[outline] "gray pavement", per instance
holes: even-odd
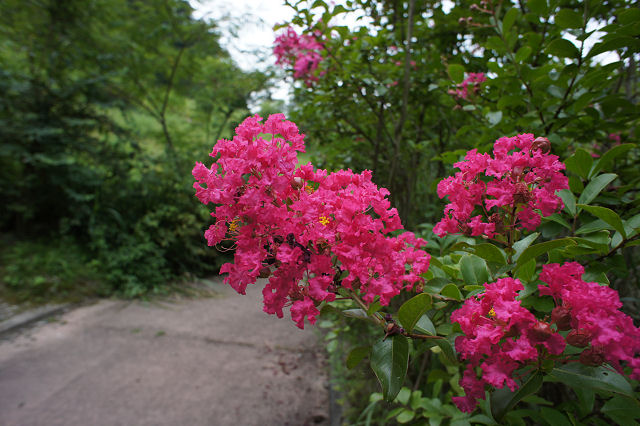
[[[260,288],[249,289],[247,297],[238,295],[231,289],[216,283],[217,297],[159,303],[148,303],[106,300],[62,314],[56,321],[38,325],[0,340],[0,425],[259,425],[329,425],[329,403],[324,351],[312,326],[300,331],[289,318],[279,319],[262,312]]]

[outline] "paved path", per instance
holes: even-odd
[[[324,352],[313,329],[299,330],[289,318],[280,319],[262,313],[259,288],[242,297],[217,282],[218,297],[159,304],[121,301],[105,301],[73,310],[59,317],[57,321],[36,327],[0,341],[0,425],[97,425],[297,425],[328,424],[328,395]]]

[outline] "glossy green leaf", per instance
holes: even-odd
[[[571,226],[560,214],[556,213],[543,219],[544,220],[557,223],[567,229],[571,229]]]
[[[524,250],[522,254],[518,257],[517,262],[516,270],[520,269],[522,266],[532,259],[536,259],[537,257],[554,249],[564,247],[571,245],[576,245],[576,242],[569,238],[562,238],[564,239],[559,239],[545,242],[533,245]]]
[[[582,226],[575,231],[576,235],[588,234],[590,233],[608,229],[614,229],[612,226],[600,219],[596,220],[588,223]]]
[[[531,281],[535,273],[536,269],[536,259],[532,259],[527,262],[517,269],[516,278],[520,279],[521,281],[526,282]]]
[[[398,318],[402,326],[409,332],[411,332],[418,321],[426,312],[432,308],[432,299],[430,295],[426,293],[420,293],[407,301],[398,309]]]
[[[436,330],[434,325],[428,315],[424,314],[425,315],[421,316],[413,328],[414,332],[416,332],[428,335],[436,335]]]
[[[517,403],[527,396],[536,393],[540,388],[543,382],[543,375],[540,373],[535,373],[521,386],[514,393],[506,387],[497,390],[492,393],[490,398],[492,415],[499,423],[505,414],[513,409]]]
[[[580,148],[571,156],[565,160],[566,169],[572,172],[585,179],[588,179],[589,173],[591,169],[593,162],[593,157],[587,152],[583,149]]]
[[[504,265],[506,264],[506,258],[504,254],[496,245],[488,243],[484,243],[473,246],[473,253],[477,256],[487,261]]]
[[[619,396],[616,396],[605,403],[601,409],[601,412],[619,424],[629,425],[638,424],[634,421],[640,417],[640,405],[637,400]]]
[[[598,206],[591,206],[582,204],[578,204],[578,208],[579,207],[593,215],[599,218],[610,225],[619,232],[625,239],[627,235],[622,221],[618,214],[612,210],[604,207]]]
[[[598,161],[594,164],[590,172],[590,176],[597,174],[600,170],[608,168],[613,162],[617,158],[625,154],[636,146],[633,144],[629,143],[616,146],[612,148],[602,155]]]
[[[402,387],[407,373],[409,345],[406,337],[400,335],[396,335],[380,341],[373,346],[371,354],[371,366],[382,387],[384,399],[389,402],[393,401]]]
[[[554,20],[557,25],[561,28],[565,29],[570,28],[581,28],[583,25],[583,18],[581,14],[573,10],[569,9],[561,9],[555,16]]]
[[[441,290],[440,294],[444,296],[455,300],[460,301],[463,299],[462,295],[459,289],[456,285],[451,283],[447,285]]]
[[[489,281],[490,276],[485,260],[479,257],[474,255],[466,255],[461,258],[460,263],[460,269],[463,279],[466,284],[477,285],[481,285]]]
[[[614,180],[617,178],[617,174],[609,173],[596,176],[589,182],[583,191],[578,200],[578,204],[588,204],[596,198],[600,192]]]
[[[576,198],[574,194],[568,189],[562,189],[564,190],[556,191],[557,195],[561,198],[564,204],[564,208],[571,216],[575,216],[577,212],[576,205]]]
[[[546,53],[560,58],[577,58],[579,55],[579,51],[575,45],[568,40],[564,39],[555,39],[550,43],[545,50]]]
[[[573,426],[565,414],[553,408],[547,407],[540,407],[540,413],[543,419],[549,424],[555,426]]]
[[[549,373],[553,377],[572,387],[585,387],[597,390],[612,392],[628,396],[633,396],[633,391],[631,385],[627,382],[625,378],[616,372],[604,367],[590,367],[577,363],[572,363],[554,369]]]
[[[359,363],[371,353],[371,346],[360,346],[352,349],[347,357],[346,361],[346,365],[348,369],[352,369],[356,367]]]
[[[515,251],[513,258],[514,260],[518,260],[523,251],[528,248],[537,238],[540,234],[536,232],[531,234],[528,236],[518,241],[513,244],[513,248]]]
[[[442,350],[443,355],[452,363],[455,364],[458,362],[456,353],[454,347],[450,341],[446,339],[438,339],[433,342]]]
[[[462,82],[464,79],[464,74],[465,70],[463,66],[458,64],[450,64],[448,67],[448,72],[449,76],[453,82],[458,84]]]

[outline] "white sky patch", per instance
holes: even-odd
[[[287,22],[293,17],[294,11],[284,4],[283,0],[189,0],[190,5],[195,9],[193,15],[195,19],[213,20],[220,29],[222,47],[227,49],[238,66],[245,71],[263,70],[270,66],[275,65],[275,58],[272,53],[273,43],[275,39],[273,28],[276,24]],[[289,81],[283,80],[277,84],[273,95],[274,99],[288,101],[290,97],[291,85]]]

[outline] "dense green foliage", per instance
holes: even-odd
[[[459,424],[499,422],[513,424],[581,424],[634,423],[637,418],[637,395],[626,382],[610,376],[606,385],[585,373],[541,370],[522,383],[522,393],[496,392],[475,417],[461,413],[450,403],[451,397],[463,393],[458,383],[462,366],[455,357],[453,344],[461,329],[448,321],[458,302],[482,291],[483,284],[507,275],[521,279],[526,289],[519,299],[541,319],[548,315],[553,306],[534,296],[541,264],[574,260],[586,266],[585,280],[607,284],[619,291],[625,305],[624,310],[638,320],[640,274],[637,248],[640,211],[637,138],[640,43],[640,11],[631,2],[536,0],[510,2],[455,1],[446,13],[441,2],[354,0],[336,6],[320,0],[287,2],[297,13],[291,22],[309,34],[319,34],[325,47],[318,82],[297,86],[293,117],[315,145],[316,163],[331,168],[372,169],[376,183],[388,187],[408,229],[422,231],[433,257],[423,294],[433,298],[414,319],[430,324],[422,332],[447,337],[448,345],[414,340],[408,345],[383,344],[380,328],[355,326],[353,317],[376,319],[376,312],[390,313],[406,329],[406,299],[397,301],[389,308],[371,305],[363,313],[359,304],[342,301],[327,308],[323,327],[327,328],[335,382],[347,403],[346,415],[350,424]],[[452,165],[471,149],[487,152],[498,137],[529,133],[549,138],[553,151],[566,165],[571,189],[562,192],[565,210],[544,220],[538,234],[520,235],[518,244],[491,248],[480,239],[461,236],[435,237],[430,229],[442,216],[443,203],[436,196],[436,183],[454,172]],[[398,353],[409,354],[408,372],[380,380],[384,394],[374,392],[376,380],[364,359],[369,359],[375,373],[391,371],[406,362]],[[454,95],[468,72],[485,74],[487,79],[465,98]],[[360,28],[335,25],[345,13],[362,17]]]
[[[241,72],[219,44],[215,25],[191,18],[192,9],[186,1],[60,1],[46,0],[29,2],[5,1],[0,7],[0,187],[0,230],[13,235],[5,240],[3,251],[6,263],[34,244],[35,263],[46,262],[48,247],[56,247],[62,238],[73,252],[83,253],[111,290],[127,296],[137,296],[166,285],[167,281],[185,274],[213,271],[219,266],[218,253],[203,246],[202,229],[206,227],[208,213],[193,200],[189,152],[210,148],[213,140],[228,133],[236,120],[248,113],[247,103],[251,95],[265,86],[264,74]],[[14,289],[21,281],[28,287],[27,279],[15,281],[12,270],[5,270],[6,284]]]

